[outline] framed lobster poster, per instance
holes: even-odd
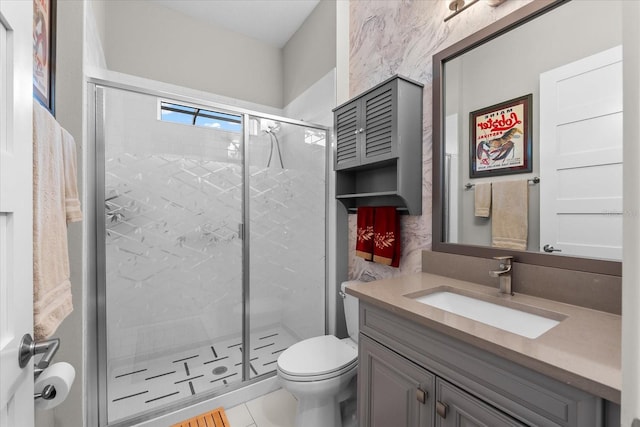
[[[55,60],[56,28],[56,0],[33,0],[33,96],[55,116],[55,104],[54,100],[55,94]]]
[[[532,93],[524,96],[474,111],[470,113],[470,178],[475,178],[532,172],[532,148],[531,135]]]

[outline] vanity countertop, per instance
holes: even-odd
[[[473,283],[426,273],[418,273],[373,282],[353,284],[347,287],[347,293],[357,297],[363,301],[385,309],[410,320],[480,348],[582,390],[619,404],[621,391],[621,316],[517,293],[512,296],[499,296],[498,289]],[[463,291],[509,300],[539,309],[555,312],[567,316],[558,325],[537,338],[531,339],[423,304],[404,295],[432,290],[444,286]]]

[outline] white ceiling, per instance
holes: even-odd
[[[282,48],[310,14],[319,2],[319,0],[153,0],[158,3],[192,17],[248,36],[278,47]]]

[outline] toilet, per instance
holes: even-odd
[[[277,374],[283,387],[296,397],[298,403],[295,425],[299,427],[342,427],[339,403],[355,393],[355,379],[357,368],[358,346],[358,299],[345,293],[346,283],[342,283],[341,287],[346,321],[349,338],[339,339],[332,335],[319,336],[303,340],[291,346],[277,358]]]

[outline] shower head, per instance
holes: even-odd
[[[280,123],[273,120],[265,119],[261,119],[260,122],[260,127],[261,131],[272,134],[278,132],[280,128]]]

